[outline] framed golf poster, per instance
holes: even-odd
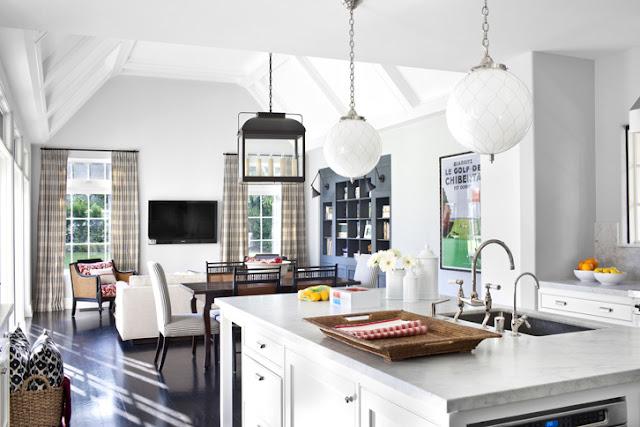
[[[441,220],[440,233],[440,265],[442,269],[470,271],[474,255],[481,242],[480,190],[481,186],[480,155],[475,153],[468,152],[454,155],[440,157],[440,216]],[[479,272],[481,264],[479,259],[476,267]]]

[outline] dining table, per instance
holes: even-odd
[[[210,368],[211,352],[211,306],[216,298],[233,296],[233,280],[226,280],[228,281],[181,283],[180,286],[192,294],[191,306],[192,313],[197,313],[197,296],[205,296],[203,314],[203,318],[205,329],[205,352],[204,369]],[[289,293],[293,292],[293,278],[283,278],[280,287],[281,293]],[[344,278],[336,278],[336,286],[350,286],[362,283],[357,280]],[[309,286],[313,286],[313,283],[309,282]]]

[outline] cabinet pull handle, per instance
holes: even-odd
[[[0,370],[0,374],[3,375],[5,375],[7,371],[7,369],[8,368],[4,367]]]
[[[557,300],[555,301],[556,305],[565,306],[567,305],[567,301]]]
[[[613,312],[613,309],[609,307],[600,307],[599,310],[601,311],[610,313]]]
[[[266,346],[266,344],[259,341],[256,341],[256,342],[258,345],[260,349],[264,349]]]
[[[255,375],[258,381],[262,381],[264,380],[264,376],[261,375],[257,373],[255,373]]]
[[[345,401],[347,404],[353,402],[354,400],[354,396],[346,396],[345,399]]]

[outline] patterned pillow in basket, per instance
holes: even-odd
[[[40,337],[32,349],[28,365],[30,375],[42,375],[47,379],[52,387],[56,387],[60,386],[64,378],[63,364],[61,355],[57,347],[46,333],[43,334],[46,338]],[[43,390],[47,387],[41,379],[34,379],[28,386],[28,390]]]
[[[9,370],[10,392],[12,393],[21,390],[25,378],[28,378],[29,374],[29,350],[21,344],[10,341],[10,353]]]
[[[9,337],[11,344],[16,344],[21,346],[28,350],[29,350],[30,346],[29,342],[26,336],[19,326],[17,326],[13,333],[10,334]]]

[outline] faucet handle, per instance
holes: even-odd
[[[522,315],[520,319],[521,319],[526,326],[526,327],[530,329],[531,328],[531,324],[529,323],[527,319],[528,319],[527,315]]]
[[[439,301],[431,302],[430,305],[431,310],[430,311],[430,316],[433,317],[436,315],[436,306],[439,304],[444,303],[450,301],[450,299],[445,299]]]
[[[464,298],[464,294],[463,285],[464,281],[461,279],[449,279],[449,284],[454,284],[459,285],[458,297],[460,298]]]
[[[485,286],[485,287],[488,291],[490,289],[499,290],[501,289],[501,285],[497,284],[486,283]]]

